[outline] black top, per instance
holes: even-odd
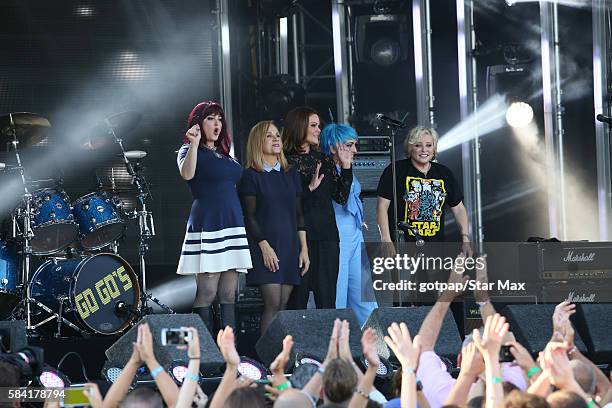
[[[342,169],[339,175],[332,157],[311,149],[309,153],[299,154],[287,154],[288,162],[299,172],[302,185],[302,203],[304,211],[305,226],[307,231],[307,237],[309,241],[340,241],[336,225],[332,199],[342,205],[347,202],[352,182],[352,169]],[[315,172],[318,161],[322,163],[319,175],[323,174],[324,178],[318,188],[311,192],[308,187]]]
[[[410,228],[416,229],[423,240],[432,242],[445,240],[444,228],[445,212],[448,207],[454,207],[463,201],[463,194],[452,172],[446,166],[433,162],[429,171],[425,174],[415,168],[410,159],[396,161],[396,174],[398,206],[398,214],[397,221],[406,223]],[[385,168],[379,181],[377,195],[391,201],[388,212],[389,227],[392,240],[395,233],[395,225],[393,225],[393,196],[392,173],[391,164]]]

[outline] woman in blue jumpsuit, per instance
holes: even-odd
[[[340,241],[339,270],[336,289],[336,308],[351,308],[355,314],[360,324],[363,325],[372,311],[378,307],[374,299],[373,290],[369,279],[371,270],[365,249],[363,248],[364,238],[361,230],[364,225],[363,205],[360,198],[361,186],[357,178],[353,176],[349,197],[346,204],[338,204],[334,200],[333,204]],[[321,148],[324,153],[332,156],[337,164],[336,151],[336,146],[340,144],[344,145],[355,155],[358,136],[355,130],[348,125],[328,124],[321,133]],[[362,288],[362,275],[368,280]],[[365,293],[369,293],[367,297],[363,299]]]

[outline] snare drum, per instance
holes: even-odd
[[[33,276],[30,284],[31,296],[58,313],[63,302],[63,317],[85,330],[99,334],[108,335],[119,333],[128,327],[135,317],[130,312],[119,310],[117,305],[121,302],[135,309],[140,304],[138,279],[128,262],[114,254],[97,254],[92,256],[69,259],[49,259],[40,266]]]
[[[16,249],[1,240],[0,242],[0,320],[8,317],[13,308],[18,302],[19,298],[18,296],[17,285],[19,265]]]
[[[81,246],[87,250],[95,250],[103,247],[120,238],[123,234],[125,229],[125,225],[118,212],[118,206],[114,199],[104,192],[86,194],[74,202],[73,207],[73,214],[79,226],[80,238]]]
[[[35,191],[32,193],[33,201],[32,207],[34,214],[31,220],[31,225],[35,236],[31,240],[32,253],[38,255],[46,255],[55,253],[64,249],[77,239],[78,227],[74,220],[70,205],[70,199],[64,191],[50,188]]]

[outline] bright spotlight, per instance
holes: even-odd
[[[180,361],[173,361],[169,371],[171,376],[175,381],[179,385],[183,383],[185,377],[188,371],[188,366],[186,362]]]
[[[241,376],[244,376],[254,381],[266,378],[269,373],[265,366],[261,363],[253,359],[243,356],[240,357],[240,362],[237,369]]]
[[[37,378],[38,382],[45,388],[64,388],[69,386],[70,382],[68,378],[65,374],[54,368],[46,364],[41,374]]]
[[[507,6],[511,7],[512,6],[516,3],[517,0],[506,0],[506,2]]]
[[[506,112],[506,120],[509,125],[514,128],[522,128],[530,124],[533,120],[534,115],[532,107],[528,104],[524,102],[513,102],[508,108]]]

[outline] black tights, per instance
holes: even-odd
[[[238,280],[238,276],[237,272],[233,270],[229,270],[221,273],[202,273],[197,275],[197,292],[193,307],[198,308],[210,306],[217,296],[220,304],[235,304],[235,296]]]
[[[276,313],[285,309],[294,285],[264,284],[259,286],[260,288],[264,303],[264,309],[261,321],[261,333],[263,334],[271,322]]]

